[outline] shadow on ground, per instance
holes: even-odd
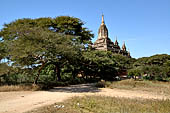
[[[95,87],[95,84],[93,83],[89,84],[84,84],[72,85],[65,87],[55,87],[52,89],[48,91],[53,92],[59,92],[74,93],[79,93],[90,92],[94,93],[92,92],[98,92],[101,90],[99,88]]]

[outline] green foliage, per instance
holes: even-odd
[[[88,28],[82,27],[84,24],[80,19],[66,16],[62,16],[54,18],[54,21],[53,26],[52,26],[54,31],[59,33],[63,33],[69,35],[78,36],[79,40],[80,38],[81,43],[85,43],[89,41],[89,39],[90,41],[92,36],[93,38],[93,34],[90,33],[92,32],[87,29]]]
[[[39,76],[42,70],[47,66],[51,64],[55,65],[57,69],[52,68],[54,69],[52,70],[58,70],[54,72],[54,74],[58,73],[56,77],[60,77],[60,73],[59,71],[65,64],[69,65],[70,63],[67,62],[72,62],[74,58],[74,56],[78,56],[78,55],[80,51],[83,46],[79,44],[82,43],[86,44],[86,41],[90,41],[93,36],[90,31],[86,28],[82,27],[83,23],[80,19],[66,16],[60,16],[62,17],[50,18],[28,19],[19,19],[15,21],[8,24],[5,24],[3,29],[2,29],[0,33],[3,40],[3,45],[4,43],[7,48],[8,54],[7,52],[8,62],[9,60],[12,65],[12,66],[16,66],[22,68],[31,68],[35,70],[37,70],[37,76],[35,82],[37,82]]]
[[[86,29],[88,28],[83,27],[84,24],[80,19],[72,17],[66,16],[58,16],[60,17],[52,18],[48,17],[48,18],[28,19],[30,18],[19,19],[8,24],[5,24],[3,29],[1,30],[0,35],[4,39],[12,40],[16,38],[18,34],[22,32],[18,32],[13,31],[13,29],[17,29],[20,28],[20,30],[23,26],[27,26],[29,28],[37,27],[45,29],[48,29],[50,31],[61,34],[70,35],[78,37],[78,38],[81,42],[85,44],[90,41],[93,36],[93,35],[90,30]]]
[[[10,67],[5,63],[0,63],[0,76],[2,76],[6,74],[10,71]]]
[[[5,45],[1,40],[0,43],[0,61],[6,57],[6,53],[7,53]]]
[[[34,76],[32,74],[34,71],[30,69],[26,69],[12,68],[10,67],[4,74],[0,76],[1,85],[2,84],[9,84],[7,85],[16,84],[29,83],[33,83],[34,79]]]
[[[140,77],[141,75],[141,70],[136,68],[137,69],[132,69],[128,70],[128,76],[132,77],[132,78],[136,79],[136,77]]]
[[[120,71],[126,69],[124,70],[129,69],[133,68],[132,67],[132,64],[137,60],[133,58],[129,58],[125,56],[123,56],[119,54],[114,54],[114,58],[117,63],[118,63]]]
[[[134,70],[137,68],[141,70],[140,73],[141,76],[142,74],[144,79],[154,80],[165,81],[170,80],[168,79],[170,74],[169,72],[170,68],[170,55],[164,54],[161,55],[156,55],[149,57],[145,57],[137,59],[137,61],[132,65],[134,66],[133,69]],[[129,75],[131,75],[134,73],[129,73]]]
[[[103,51],[86,51],[88,52],[83,52],[83,56],[82,63],[83,63],[81,69],[82,67],[83,73],[84,75],[97,77],[98,76],[102,78],[103,79],[112,80],[117,74],[117,63],[114,58],[114,55],[112,53]]]

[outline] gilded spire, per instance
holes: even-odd
[[[102,24],[104,24],[104,15],[102,13]]]

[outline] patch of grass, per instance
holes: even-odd
[[[137,99],[119,98],[114,97],[98,96],[85,96],[83,97],[74,97],[71,99],[61,103],[57,103],[53,105],[42,107],[38,109],[37,109],[26,113],[169,113],[170,109],[170,100],[155,100],[141,99]],[[63,107],[55,107],[57,106],[65,106]]]
[[[116,81],[112,82],[108,82],[106,81],[105,83],[105,81],[102,83],[103,87],[108,87],[114,89],[112,88],[122,89],[131,90],[135,90],[146,91],[158,94],[170,95],[170,82],[166,82],[154,81],[136,81],[132,79],[127,79],[129,80]],[[96,84],[101,84],[100,82]]]
[[[37,85],[33,85],[31,84],[27,85],[23,84],[25,85],[6,85],[0,86],[0,92],[4,92],[17,91],[34,91],[42,89],[41,88],[41,87]]]

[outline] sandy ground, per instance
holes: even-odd
[[[74,96],[94,95],[102,95],[116,97],[136,98],[156,99],[170,99],[170,97],[169,96],[153,94],[152,92],[152,94],[148,92],[140,91],[136,91],[124,90],[116,89],[100,88],[96,88],[95,89],[94,84],[82,84],[80,85],[74,85],[67,87],[57,87],[48,91],[28,91],[8,92],[0,92],[0,113],[21,113],[32,110],[45,105],[49,105],[54,103],[63,101],[70,98]]]

